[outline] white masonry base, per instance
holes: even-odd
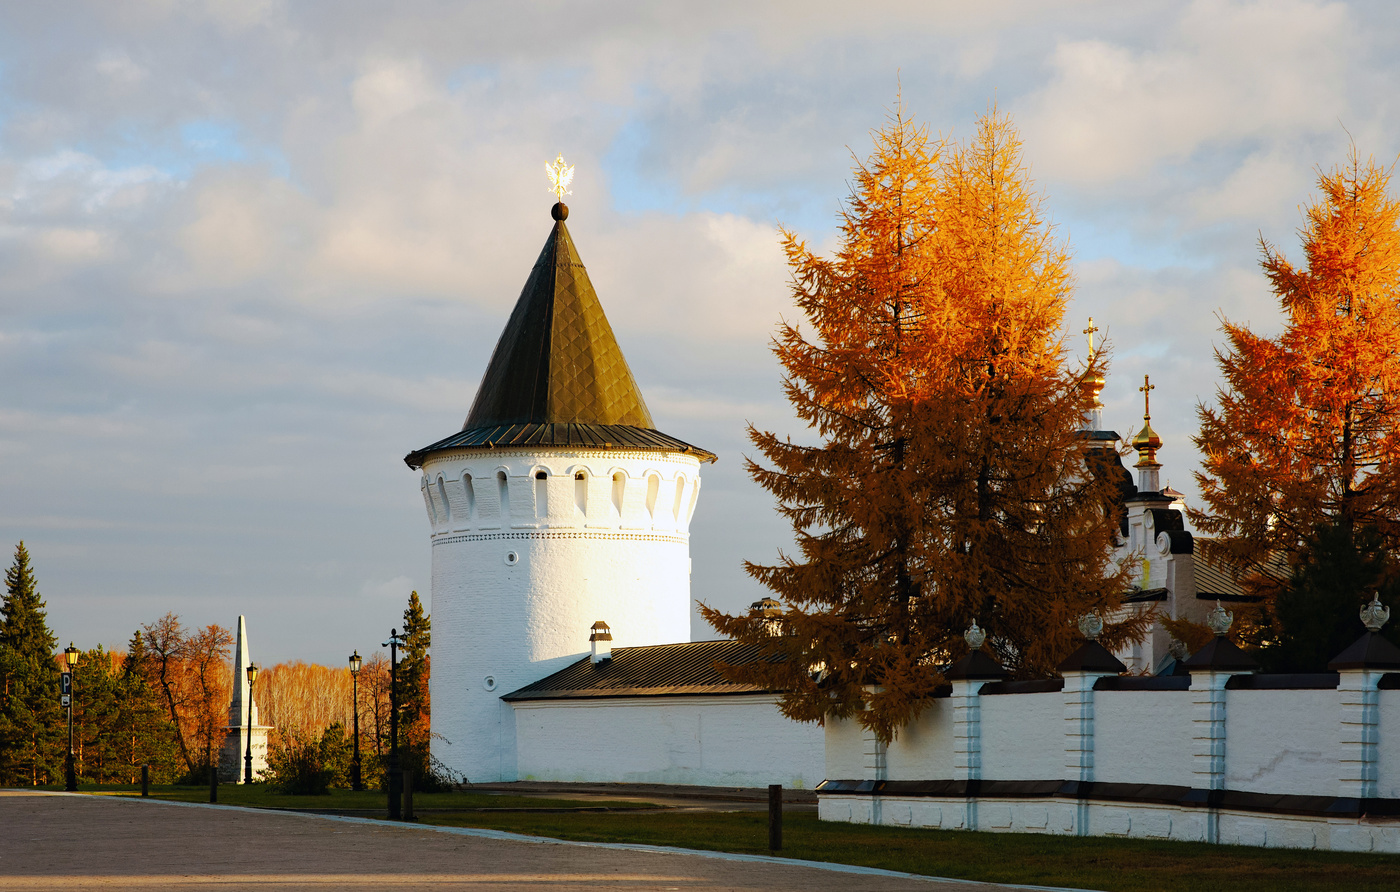
[[[867,824],[876,823],[898,827],[1162,839],[1269,847],[1364,852],[1400,853],[1400,819],[1270,814],[1226,809],[1189,808],[1171,805],[1066,799],[980,797],[976,799],[847,794],[822,794],[819,798],[820,820]],[[1218,829],[1218,839],[1209,839],[1212,817]]]

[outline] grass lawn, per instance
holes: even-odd
[[[1198,889],[1261,892],[1342,889],[1352,892],[1393,892],[1400,887],[1400,856],[1282,850],[1159,841],[904,829],[819,822],[813,814],[785,814],[783,857],[836,862],[944,877],[1127,892],[1187,892]],[[757,813],[596,814],[435,814],[423,816],[422,822],[450,826],[482,827],[564,839],[651,844],[767,855],[767,814]]]
[[[246,785],[222,784],[218,791],[218,804],[261,808],[286,809],[374,810],[387,814],[387,794],[381,791],[368,790],[360,792],[334,788],[326,795],[293,796],[276,792],[260,784]],[[446,808],[459,809],[492,808],[595,808],[601,806],[612,808],[654,808],[644,803],[621,801],[588,801],[526,797],[464,792],[414,793],[414,810]],[[194,786],[150,785],[151,798],[176,801],[208,803],[209,788],[205,785]],[[140,796],[140,785],[85,785],[79,785],[79,792],[99,795]],[[61,791],[62,785],[42,788]]]

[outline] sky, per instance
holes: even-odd
[[[1221,317],[1274,334],[1282,319],[1258,267],[1260,237],[1296,259],[1301,206],[1315,199],[1317,171],[1345,162],[1350,147],[1389,166],[1400,152],[1400,11],[1390,2],[768,2],[280,2],[276,0],[101,2],[0,7],[0,544],[26,543],[60,643],[121,648],[137,628],[173,611],[189,627],[247,619],[254,660],[333,663],[379,649],[414,590],[430,595],[429,525],[407,453],[459,430],[497,337],[551,226],[545,165],[561,153],[575,168],[568,225],[659,429],[714,451],[692,526],[693,596],[731,610],[764,596],[741,562],[768,561],[792,541],[769,496],[743,474],[747,424],[799,436],[768,342],[780,318],[796,319],[777,230],[784,225],[822,251],[833,248],[852,167],[896,103],[937,134],[962,140],[992,105],[1013,117],[1046,212],[1073,251],[1076,289],[1064,326],[1077,350],[1090,315],[1113,346],[1104,420],[1128,436],[1142,424],[1141,377],[1149,373],[1165,481],[1194,497],[1196,406],[1214,400]],[[696,618],[692,637],[713,637]]]

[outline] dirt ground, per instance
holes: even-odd
[[[474,890],[800,890],[846,892],[866,889],[981,892],[1011,887],[876,874],[855,867],[843,872],[745,857],[647,851],[567,842],[530,842],[384,822],[168,803],[139,799],[0,790],[0,891],[116,889],[173,892],[216,888],[282,892],[289,890],[469,889]]]

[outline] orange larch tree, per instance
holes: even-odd
[[[968,146],[940,144],[897,111],[875,138],[874,154],[855,168],[853,193],[842,216],[842,242],[832,259],[817,257],[792,233],[783,231],[796,303],[811,326],[810,334],[785,322],[774,339],[788,399],[822,442],[811,447],[750,427],[750,436],[768,465],[750,461],[747,469],[774,497],[795,530],[800,556],[782,555],[776,565],[747,564],[747,571],[775,593],[783,606],[732,617],[704,606],[703,615],[721,632],[759,645],[770,658],[726,669],[731,676],[783,691],[782,710],[796,720],[855,717],[886,741],[920,713],[943,680],[940,668],[968,651],[961,635],[975,620],[1001,663],[1021,677],[1045,676],[1080,643],[1074,623],[1082,614],[1117,610],[1125,585],[1109,558],[1114,536],[1116,484],[1087,468],[1080,429],[1091,398],[1079,385],[1082,375],[1103,373],[1104,352],[1092,356],[1088,369],[1068,369],[1061,325],[1071,288],[1067,253],[1044,220],[1021,161],[1019,139],[1005,116],[984,116]],[[1102,639],[1110,646],[1142,632],[1143,618],[1109,626]]]
[[[1388,195],[1389,171],[1361,162],[1354,151],[1348,165],[1318,176],[1322,196],[1307,208],[1301,235],[1305,266],[1295,268],[1273,244],[1261,240],[1262,266],[1287,320],[1283,332],[1272,339],[1255,334],[1246,326],[1224,321],[1229,348],[1216,351],[1225,382],[1217,394],[1218,407],[1199,406],[1200,431],[1195,441],[1205,457],[1198,479],[1205,508],[1191,513],[1197,527],[1216,538],[1206,544],[1209,551],[1240,571],[1249,586],[1264,597],[1265,617],[1299,576],[1321,542],[1331,554],[1394,553],[1400,545],[1400,277],[1400,205]],[[1374,582],[1395,574],[1395,562],[1388,558]],[[1288,563],[1290,575],[1265,572],[1281,561]]]

